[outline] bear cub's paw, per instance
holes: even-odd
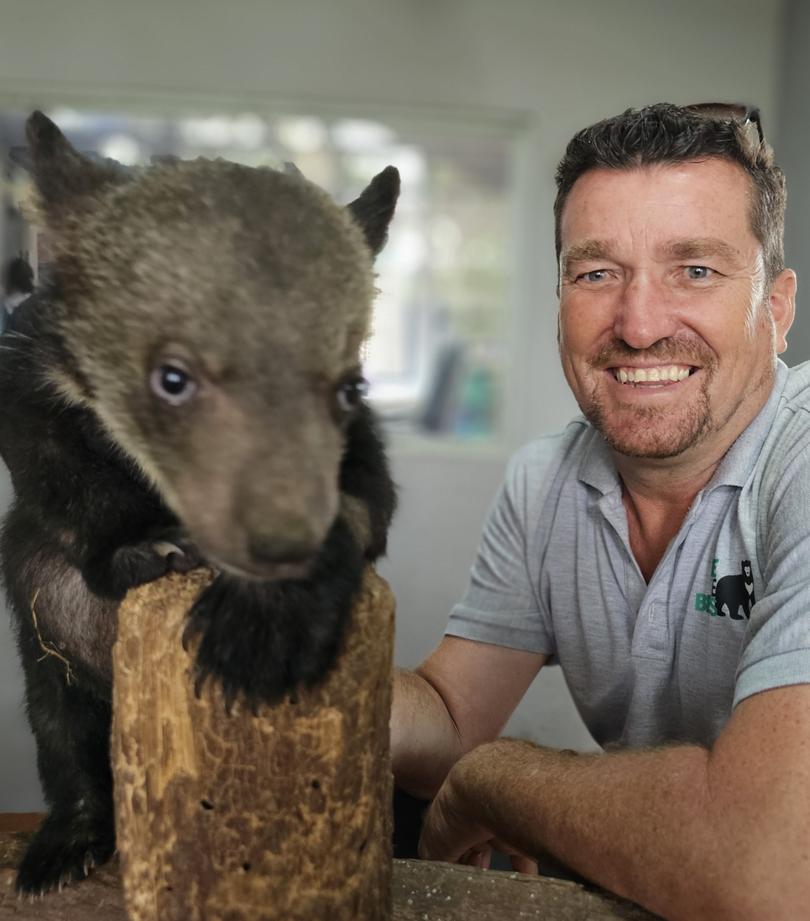
[[[84,815],[61,816],[56,813],[50,813],[33,837],[20,865],[16,881],[17,891],[23,894],[40,895],[86,877],[92,869],[108,861],[115,851],[115,833],[111,817],[92,817]]]
[[[110,566],[110,582],[113,593],[122,597],[129,589],[157,579],[170,572],[187,572],[201,565],[204,561],[195,543],[180,532],[170,531],[137,543],[123,545],[114,551]]]
[[[351,604],[351,598],[335,599],[332,604],[326,603],[317,585],[289,580],[277,583],[240,583],[220,574],[201,595],[191,610],[184,635],[184,646],[198,641],[195,663],[195,688],[198,694],[209,677],[221,686],[228,710],[240,695],[254,711],[260,703],[277,704],[286,695],[303,686],[312,686],[325,677],[337,656]]]

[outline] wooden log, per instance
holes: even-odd
[[[571,881],[499,871],[489,871],[437,862],[408,860],[396,862],[394,877],[394,921],[531,921],[650,921],[654,916],[636,905],[600,890],[591,890]]]
[[[394,603],[386,583],[368,569],[337,664],[323,684],[253,714],[238,702],[228,716],[220,688],[208,681],[197,700],[190,677],[193,652],[183,650],[181,640],[187,610],[212,577],[206,570],[167,577],[131,592],[121,608],[114,657],[114,722],[112,743],[118,841],[129,921],[389,921],[391,914],[391,784],[388,725],[390,709]]]
[[[574,882],[430,862],[396,860],[393,866],[393,921],[551,921],[649,921],[653,916],[630,903],[601,891],[588,889]],[[117,875],[117,861],[94,872],[86,881],[33,902],[18,901],[13,891],[14,868],[21,857],[29,835],[0,835],[0,921],[127,921]]]

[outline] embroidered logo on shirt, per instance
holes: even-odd
[[[749,619],[751,610],[755,602],[752,570],[750,560],[742,560],[740,564],[740,573],[724,575],[718,579],[717,571],[718,559],[713,559],[711,572],[712,578],[712,594],[696,593],[695,609],[713,616],[727,616],[733,620]]]

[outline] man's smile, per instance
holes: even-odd
[[[630,365],[611,367],[606,370],[613,375],[614,379],[622,384],[668,384],[681,382],[698,369],[692,365],[670,364],[639,367]]]

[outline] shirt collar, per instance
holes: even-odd
[[[745,484],[759,456],[763,444],[773,424],[781,397],[787,382],[788,367],[778,358],[774,384],[769,398],[758,414],[732,445],[724,456],[707,487],[707,491],[722,485],[741,487]]]
[[[611,453],[606,441],[596,429],[588,424],[588,443],[581,461],[578,475],[578,479],[587,485],[595,488],[603,495],[607,495],[612,492],[621,490],[621,482]]]
[[[788,377],[788,368],[781,360],[777,359],[774,385],[768,400],[754,419],[731,446],[721,461],[706,489],[709,490],[722,485],[743,487],[760,453],[762,446],[771,428]],[[578,473],[580,481],[606,495],[616,490],[621,490],[621,482],[610,450],[604,439],[596,430],[589,426],[589,442],[585,450]]]

